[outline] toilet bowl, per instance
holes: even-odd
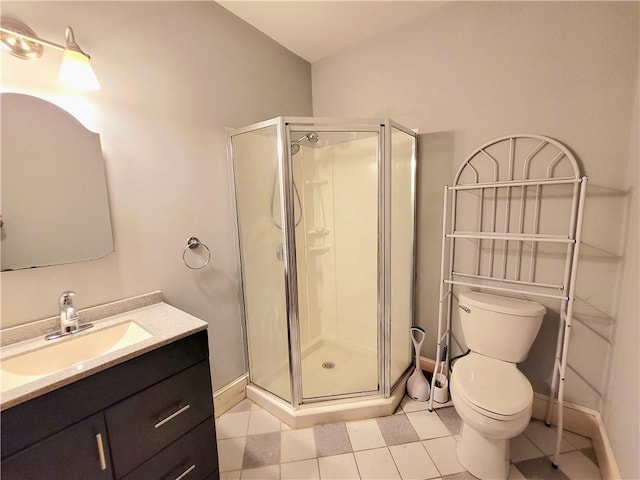
[[[457,448],[458,460],[470,473],[481,479],[506,479],[509,471],[509,440],[525,430],[530,420],[532,407],[533,393],[532,387],[526,378],[517,368],[515,364],[494,359],[476,353],[472,353],[456,362],[451,379],[451,394],[454,405],[463,422],[460,438]]]
[[[546,309],[536,302],[477,292],[464,292],[459,294],[460,321],[466,342],[471,352],[453,364],[453,372],[449,381],[452,401],[463,422],[457,449],[458,460],[470,473],[483,480],[506,480],[509,470],[509,441],[524,431],[530,421],[533,401],[533,389],[526,377],[518,370],[516,363],[525,360],[538,332]]]

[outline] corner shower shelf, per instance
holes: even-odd
[[[312,229],[308,231],[307,232],[308,235],[313,236],[325,236],[329,234],[330,232],[328,229],[324,228],[315,228],[317,229]]]
[[[308,250],[311,254],[312,253],[320,254],[328,252],[330,249],[330,247],[328,246],[317,246],[313,247],[309,247]]]
[[[451,340],[460,345],[452,330],[454,288],[471,288],[558,301],[560,317],[550,398],[545,421],[550,426],[554,401],[557,406],[557,420],[558,426],[553,464],[558,464],[563,425],[563,401],[568,355],[568,346],[575,299],[575,289],[587,179],[581,175],[576,159],[564,145],[548,137],[527,134],[500,137],[480,147],[465,160],[456,173],[453,185],[444,187],[444,209],[442,229],[442,248],[436,360],[437,370],[444,347],[450,352]],[[556,244],[565,250],[563,254],[548,255],[540,248],[545,244]],[[558,234],[558,218],[563,212],[567,218],[562,229],[566,234]],[[544,270],[545,280],[538,280],[539,270]],[[429,409],[440,408],[431,398]],[[548,186],[554,186],[553,194],[548,193]],[[464,198],[460,193],[472,193]],[[555,232],[548,231],[553,224]],[[476,223],[470,230],[469,223]]]

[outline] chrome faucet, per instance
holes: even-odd
[[[73,297],[77,294],[72,291],[64,291],[59,298],[60,322],[60,331],[63,333],[71,333],[78,330],[79,316],[73,304]]]
[[[60,330],[45,336],[45,340],[50,340],[73,334],[77,332],[90,328],[94,325],[90,324],[79,325],[80,317],[75,307],[74,307],[72,298],[77,294],[72,291],[63,291],[58,300],[59,306]]]

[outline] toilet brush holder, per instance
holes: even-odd
[[[437,373],[435,376],[435,380],[433,384],[432,394],[434,402],[441,403],[447,403],[449,400],[448,379],[445,375],[441,373]]]

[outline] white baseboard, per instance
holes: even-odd
[[[576,404],[564,402],[563,407],[563,428],[567,430],[590,438],[597,458],[600,470],[604,480],[616,480],[621,478],[611,446],[599,412]],[[549,396],[534,392],[533,412],[532,417],[538,420],[545,421]],[[557,426],[557,406],[553,406],[551,423]]]
[[[600,413],[594,411],[595,415],[596,425],[594,429],[594,434],[591,438],[594,449],[599,463],[599,467],[604,480],[617,480],[621,478],[621,475],[616,462]]]
[[[246,387],[248,383],[248,374],[244,374],[215,392],[213,396],[215,416],[218,417],[230,409],[245,398],[246,398]]]
[[[615,480],[620,479],[620,473],[599,412],[579,405],[564,402],[563,409],[563,429],[588,437],[591,439],[602,476],[604,480]],[[549,396],[534,392],[532,416],[535,420],[545,421]],[[422,369],[429,372],[433,372],[435,365],[435,360],[420,356],[420,364]],[[557,406],[553,406],[551,423],[557,426]]]
[[[435,360],[420,356],[420,365],[422,370],[427,372],[434,373],[433,372],[435,368]],[[448,376],[447,372],[444,373]]]
[[[563,429],[591,438],[593,436],[595,427],[594,420],[596,411],[574,404],[564,402],[563,409]],[[549,398],[549,396],[534,392],[532,418],[545,422]],[[552,413],[551,424],[557,425],[557,416],[558,410],[555,404],[552,409]]]

